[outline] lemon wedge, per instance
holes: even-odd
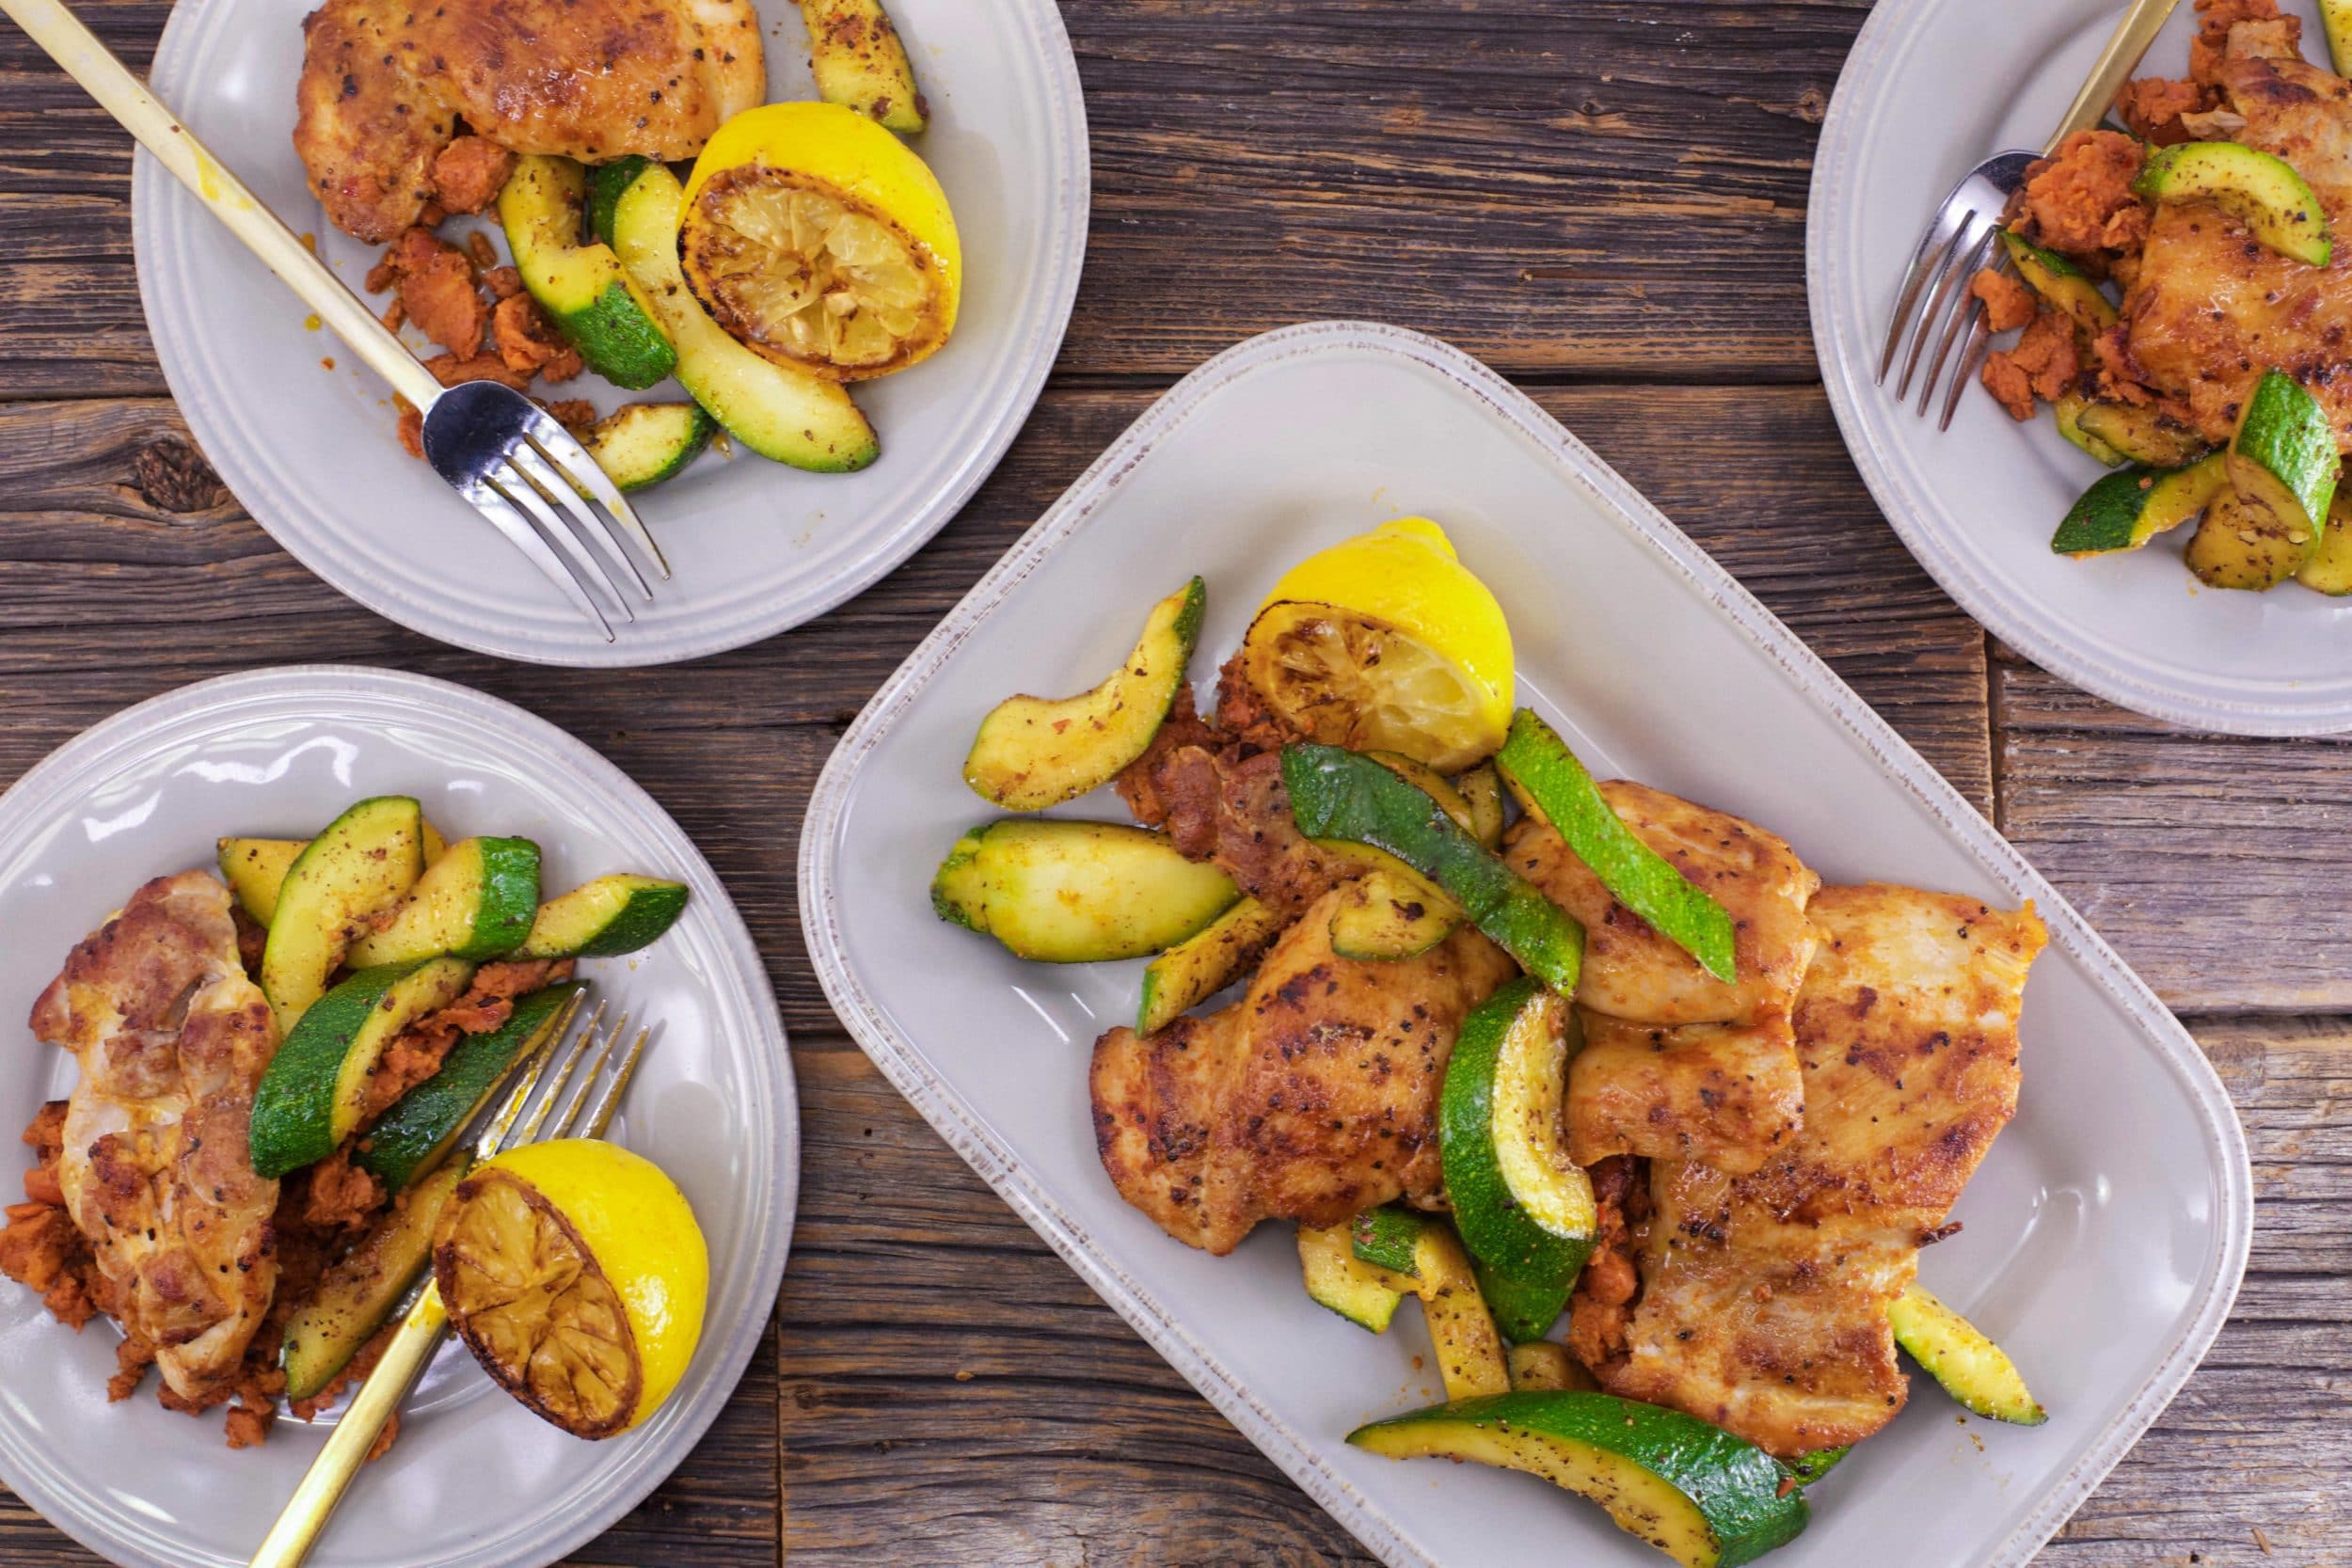
[[[1427,518],[1406,517],[1339,544],[1296,564],[1278,581],[1244,639],[1244,677],[1277,718],[1310,739],[1359,751],[1391,751],[1448,774],[1469,768],[1502,745],[1513,711],[1514,668],[1509,627],[1492,592],[1461,563],[1443,530]]]
[[[460,1182],[437,1229],[434,1259],[437,1283],[454,1327],[487,1372],[534,1414],[576,1436],[609,1437],[641,1423],[664,1402],[683,1377],[699,1339],[709,1281],[707,1245],[685,1196],[650,1161],[601,1140],[566,1139],[518,1148],[484,1164]]]
[[[686,186],[679,238],[682,267],[690,288],[724,331],[772,361],[841,381],[860,380],[904,369],[939,349],[953,330],[960,298],[961,261],[959,235],[945,193],[924,162],[893,134],[848,106],[819,103],[786,103],[752,109],[727,121],[708,141]]]

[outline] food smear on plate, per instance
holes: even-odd
[[[2000,1348],[1915,1282],[1920,1250],[1951,1232],[1954,1203],[2017,1104],[2024,982],[2046,937],[2032,911],[1881,882],[1828,886],[1788,840],[1739,816],[1628,780],[1595,780],[1558,730],[1510,702],[1517,673],[1503,612],[1436,522],[1409,517],[1324,550],[1279,578],[1200,714],[1184,671],[1210,585],[1197,579],[1152,610],[1127,665],[1077,698],[1010,698],[984,719],[965,771],[984,798],[1021,810],[1066,804],[1109,781],[1133,823],[1016,816],[977,823],[951,847],[930,890],[938,914],[1032,962],[1146,958],[1136,1022],[1104,1032],[1088,1065],[1093,1141],[1111,1184],[1175,1240],[1221,1257],[1266,1221],[1295,1221],[1305,1294],[1359,1327],[1385,1334],[1405,1297],[1420,1300],[1449,1402],[1367,1424],[1349,1441],[1393,1457],[1443,1456],[1525,1470],[1595,1500],[1624,1528],[1692,1568],[1747,1562],[1804,1529],[1808,1490],[1905,1405],[1904,1351],[1970,1411],[2029,1425],[2043,1412]]]
[[[2090,485],[2057,527],[2052,550],[2084,560],[2140,549],[2160,534],[2189,528],[2183,560],[2202,584],[2261,592],[2291,579],[2328,595],[2352,593],[2352,518],[2335,499],[2344,451],[2352,448],[2352,265],[2337,232],[2352,222],[2352,82],[2301,56],[2301,20],[2280,13],[2274,0],[2201,0],[2187,78],[2139,78],[2119,93],[2113,111],[2127,129],[2079,131],[2030,167],[2005,217],[2002,264],[1977,274],[1969,287],[1992,331],[2021,334],[1986,358],[1983,386],[2019,421],[2048,403],[2060,436],[2117,473]]]
[[[36,1159],[0,1229],[0,1274],[35,1291],[57,1321],[78,1330],[103,1315],[120,1332],[109,1398],[128,1400],[155,1367],[165,1407],[193,1415],[224,1408],[230,1447],[262,1443],[281,1406],[308,1420],[371,1369],[396,1304],[428,1266],[433,1239],[467,1172],[459,1137],[515,1067],[548,1039],[578,1000],[577,959],[635,952],[659,940],[686,908],[684,884],[648,876],[609,875],[543,901],[538,847],[515,836],[446,840],[409,796],[363,799],[308,838],[223,837],[214,870],[183,870],[150,880],[72,951],[30,1011],[34,1037],[76,1055],[81,1074],[67,1099],[44,1105],[24,1135]],[[631,1410],[648,1412],[675,1376],[655,1346]],[[645,1344],[692,1347],[681,1289],[675,1324],[641,1333]]]
[[[532,393],[625,490],[644,489],[682,473],[722,430],[746,451],[811,472],[855,472],[880,455],[874,431],[840,384],[903,371],[947,341],[960,302],[963,258],[946,196],[920,157],[898,138],[926,130],[930,114],[895,26],[877,0],[809,0],[804,8],[821,103],[763,104],[766,70],[756,10],[740,0],[702,7],[585,0],[556,7],[461,0],[421,10],[368,0],[330,0],[307,18],[294,145],[330,223],[358,239],[389,246],[365,279],[369,293],[392,292],[384,325],[413,327],[439,349],[423,362],[445,388],[485,378]],[[601,415],[594,398],[544,394],[586,373],[630,391],[678,380],[690,401],[632,402]],[[509,260],[485,230],[444,236],[450,218],[493,216]],[[421,457],[421,412],[402,403],[397,436]],[[684,193],[666,165],[699,159]]]

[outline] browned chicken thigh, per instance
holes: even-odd
[[[747,0],[329,0],[305,20],[306,57],[297,93],[295,145],[331,223],[362,240],[383,243],[415,222],[436,194],[434,161],[464,128],[510,152],[557,154],[600,164],[634,152],[668,162],[691,158],[724,119],[761,102],[765,92],[764,54],[755,9]]]

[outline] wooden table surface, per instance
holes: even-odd
[[[1811,152],[1826,102],[1867,5],[1846,0],[1069,0],[1093,141],[1094,218],[1084,284],[1054,378],[1009,458],[955,522],[887,581],[818,622],[756,647],[683,666],[604,675],[516,666],[437,646],[354,607],[282,553],[191,454],[151,349],[130,261],[129,141],[11,28],[0,23],[0,784],[114,710],[196,677],[288,661],[362,661],[443,675],[512,699],[583,737],[647,786],[710,856],[761,942],[791,1031],[806,1141],[800,1229],[768,1346],[701,1450],[582,1564],[1364,1564],[1371,1560],[1076,1281],[889,1088],[843,1033],[814,981],[794,911],[796,832],[816,772],[873,687],[1102,448],[1177,376],[1244,336],[1301,319],[1375,317],[1442,335],[1524,386],[1781,614],[2065,891],[2189,1024],[2230,1085],[2250,1140],[2259,1205],[2250,1269],[2225,1333],[2184,1393],[2039,1560],[2051,1566],[2352,1562],[2352,746],[2181,733],[2085,696],[1998,647],[1911,562],[1858,483],[1823,400],[1807,328],[1801,250]],[[95,1561],[0,1490],[0,1563],[30,1567]],[[137,68],[168,14],[166,0],[83,0],[82,12]]]

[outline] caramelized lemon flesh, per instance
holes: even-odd
[[[1414,636],[1381,619],[1325,604],[1286,601],[1268,606],[1252,625],[1244,642],[1243,668],[1250,685],[1280,720],[1308,739],[1354,750],[1396,752],[1445,772],[1470,766],[1494,750],[1486,696],[1458,665]]]

